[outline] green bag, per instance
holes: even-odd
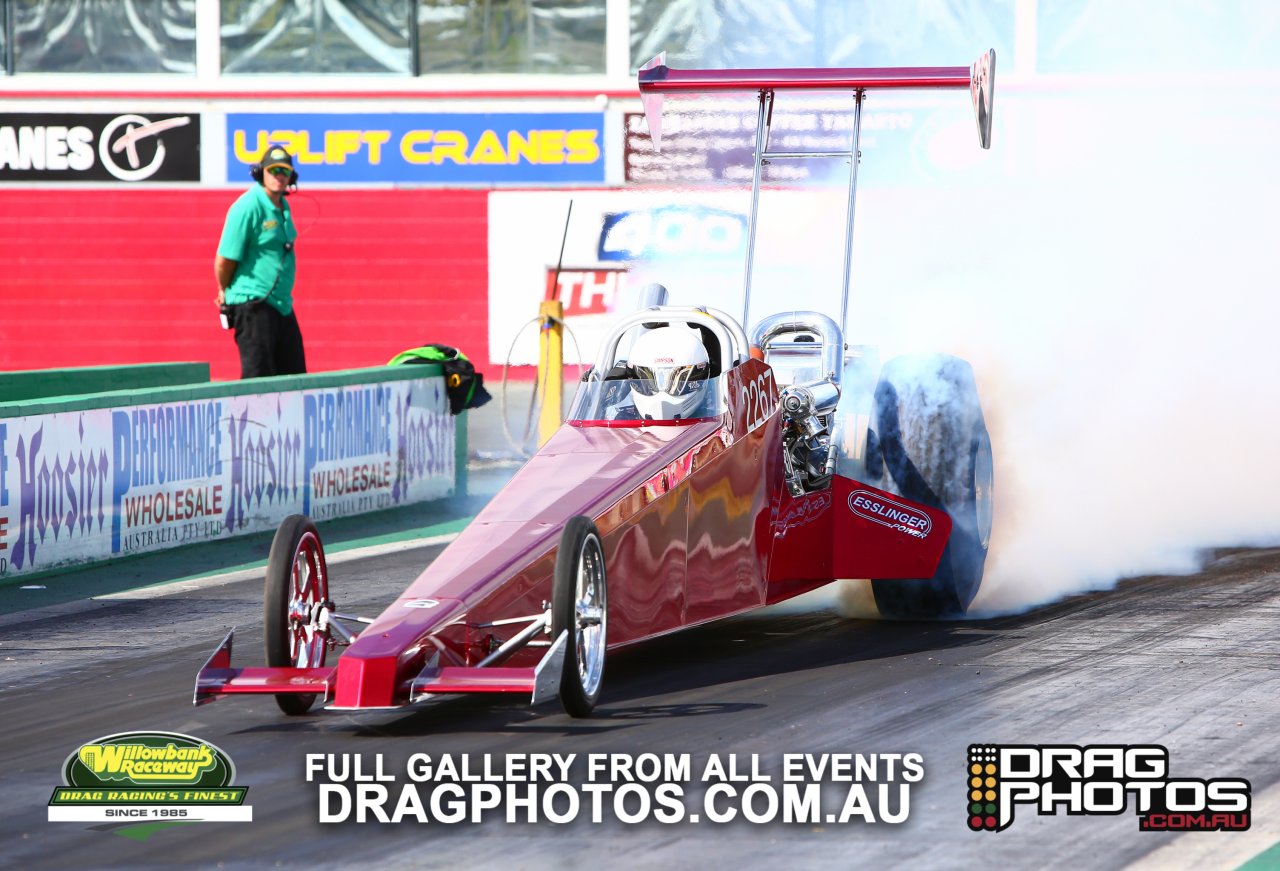
[[[481,407],[493,398],[484,387],[482,374],[476,371],[469,359],[456,348],[438,343],[431,343],[403,351],[389,360],[387,365],[419,364],[434,363],[441,365],[445,376],[446,393],[449,399],[451,413],[456,415],[465,409]]]

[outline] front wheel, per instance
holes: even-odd
[[[327,569],[319,534],[314,523],[305,515],[293,515],[286,518],[275,533],[268,560],[264,592],[265,653],[268,667],[323,667],[329,641],[328,632],[320,622],[320,611],[329,600]],[[285,714],[293,716],[305,714],[314,704],[315,694],[291,694],[275,694],[276,703]]]
[[[563,631],[568,631],[568,642],[560,684],[560,699],[566,712],[575,717],[588,717],[598,701],[603,683],[607,637],[607,584],[605,563],[600,535],[591,519],[585,516],[576,516],[567,523],[561,537],[554,570],[552,605],[552,638],[557,639]]]

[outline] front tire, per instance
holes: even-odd
[[[284,520],[275,534],[268,559],[264,591],[265,650],[267,665],[273,667],[318,667],[324,665],[329,636],[319,625],[319,611],[329,600],[327,568],[319,535],[314,523],[304,515],[291,515]],[[275,694],[276,703],[287,716],[304,715],[313,705],[316,694],[282,694]]]
[[[562,534],[555,563],[552,602],[552,639],[558,639],[562,631],[568,631],[568,648],[565,655],[560,687],[560,699],[566,712],[575,717],[589,717],[599,698],[603,683],[607,642],[607,578],[601,537],[592,520],[585,516],[576,516],[567,523]]]
[[[991,446],[971,365],[956,357],[939,355],[898,357],[885,365],[875,391],[876,425],[885,471],[900,496],[947,512],[952,520],[952,532],[933,578],[871,581],[877,608],[883,616],[899,619],[930,619],[962,616],[980,588],[991,536],[994,476]]]

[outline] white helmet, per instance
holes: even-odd
[[[632,347],[628,362],[635,372],[633,398],[637,411],[645,418],[657,420],[687,419],[696,416],[706,394],[709,371],[709,357],[699,331],[685,325],[672,325],[651,330],[640,336]]]

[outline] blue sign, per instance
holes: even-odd
[[[605,214],[597,246],[597,258],[602,261],[629,261],[691,255],[730,257],[737,258],[744,252],[747,233],[747,218],[739,213],[698,205],[674,205],[650,209]]]
[[[239,182],[270,143],[281,143],[292,154],[300,180],[328,183],[408,183],[453,185],[603,183],[605,179],[603,113],[283,114],[228,114],[226,119],[227,181]]]

